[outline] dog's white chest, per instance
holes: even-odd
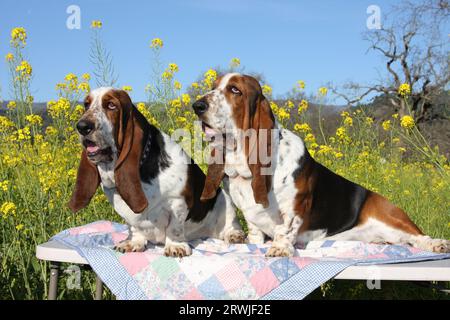
[[[115,188],[114,166],[114,163],[110,162],[112,163],[105,163],[107,164],[102,163],[97,166],[98,170],[101,180],[102,185],[107,188]]]

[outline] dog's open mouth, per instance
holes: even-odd
[[[112,153],[112,151],[111,147],[108,147],[104,149],[102,149],[94,142],[90,140],[86,139],[83,142],[83,144],[86,150],[88,158],[89,157],[94,157],[98,155],[108,155]]]
[[[218,132],[206,123],[203,120],[202,122],[202,130],[205,134],[205,135],[208,140],[212,140],[219,132]]]

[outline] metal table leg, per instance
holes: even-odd
[[[58,279],[60,264],[59,262],[50,262],[50,280],[49,287],[48,300],[56,300],[57,297]]]
[[[103,287],[103,283],[99,276],[97,274],[96,276],[96,285],[95,300],[102,300]]]

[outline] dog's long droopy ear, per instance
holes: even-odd
[[[117,140],[119,155],[115,168],[115,182],[117,190],[120,195],[134,213],[140,213],[146,209],[148,205],[148,201],[142,188],[140,176],[140,161],[142,154],[142,143],[144,135],[143,127],[141,128],[134,113],[135,109],[127,95],[120,99],[122,104],[118,136]]]
[[[70,209],[74,212],[76,212],[88,205],[91,199],[95,193],[98,186],[99,186],[100,180],[99,174],[96,166],[88,160],[85,149],[82,152],[76,180],[75,188],[72,195],[71,199],[68,205]]]
[[[254,106],[250,105],[250,127],[254,129],[257,136],[256,143],[257,144],[249,145],[245,149],[248,150],[248,162],[249,168],[252,174],[252,186],[254,198],[256,203],[262,204],[265,209],[269,206],[268,193],[270,192],[271,184],[271,175],[268,171],[271,165],[271,138],[272,130],[274,127],[274,117],[267,99],[261,94],[259,94],[254,101]]]
[[[224,176],[224,169],[225,165],[224,160],[225,162],[223,151],[213,148],[211,152],[210,162],[208,166],[207,173],[203,190],[200,200],[202,201],[206,201],[215,197],[218,189],[222,180]]]

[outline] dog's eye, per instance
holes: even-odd
[[[84,103],[85,110],[88,110],[90,106],[91,105],[87,102]]]
[[[233,94],[241,94],[241,91],[234,86],[230,86],[232,87],[230,89]]]
[[[116,105],[114,103],[110,102],[109,104],[108,102],[107,108],[111,110],[112,110],[116,109]]]

